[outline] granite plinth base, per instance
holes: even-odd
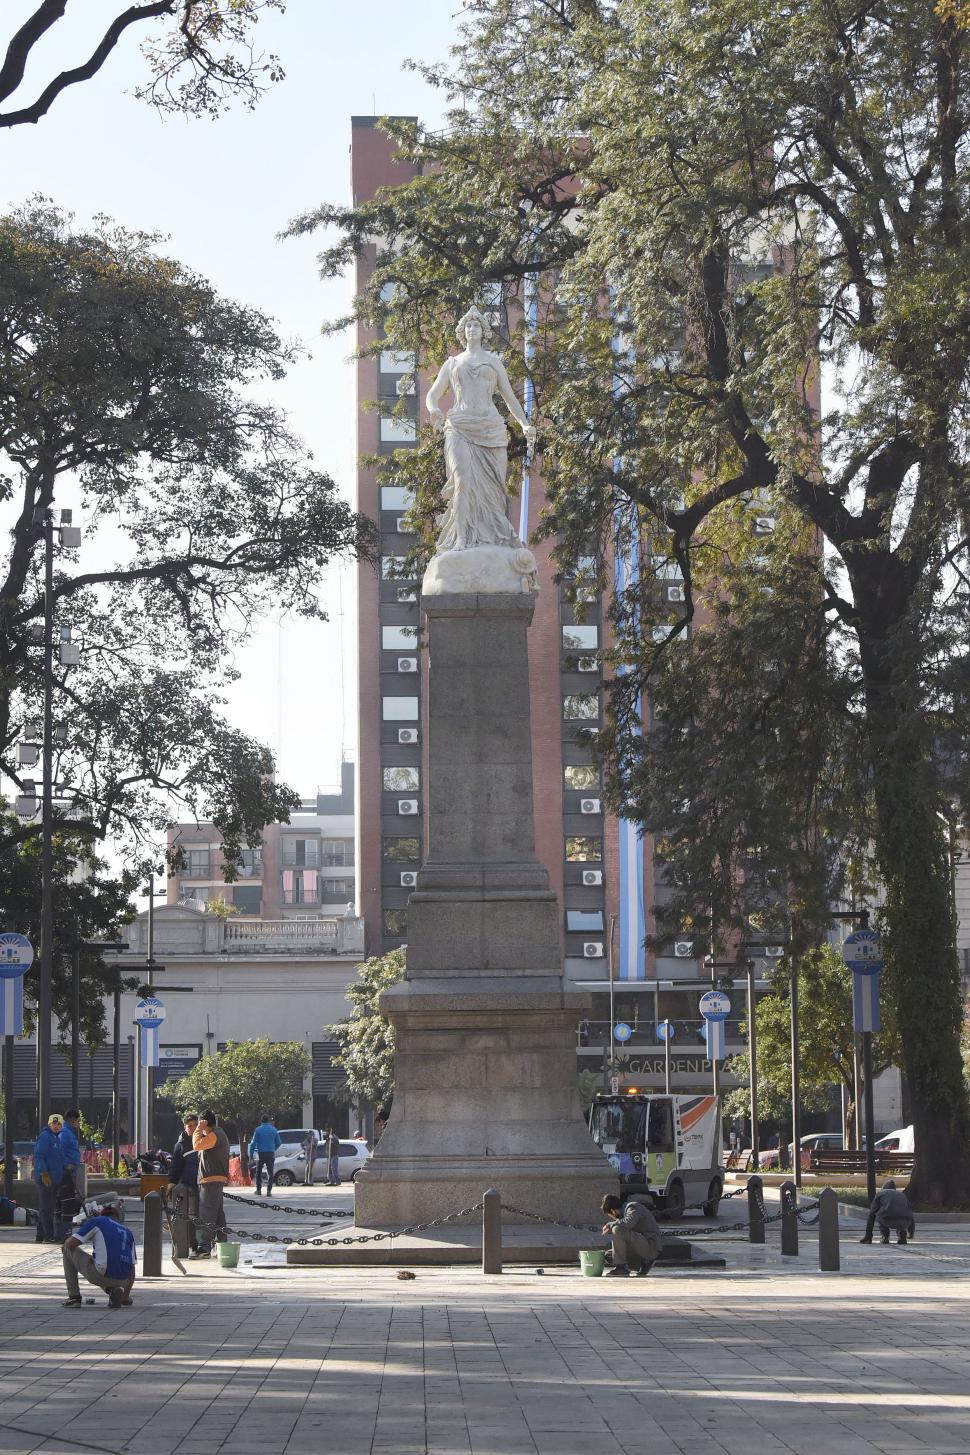
[[[392,1116],[374,1155],[355,1182],[355,1218],[359,1225],[397,1228],[422,1223],[476,1205],[488,1188],[497,1188],[507,1209],[586,1226],[602,1218],[599,1205],[604,1193],[618,1191],[616,1172],[591,1139],[582,1114],[576,1082],[576,1025],[589,1008],[585,994],[564,991],[559,976],[513,981],[492,978],[406,981],[381,995],[380,1008],[396,1028],[395,1089]],[[466,1221],[481,1220],[475,1212]]]

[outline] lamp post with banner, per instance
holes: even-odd
[[[879,978],[884,965],[880,935],[866,923],[847,937],[842,946],[843,956],[853,976],[853,1024],[855,1033],[862,1038],[865,1123],[867,1194],[870,1203],[876,1196],[874,1133],[874,1104],[872,1078],[872,1035],[881,1029],[880,1011]]]
[[[150,1150],[148,1144],[151,1136],[150,1069],[159,1065],[159,1030],[166,1017],[165,1007],[157,996],[150,994],[138,1000],[136,1007],[135,1023],[139,1028],[140,1067],[145,1068],[147,1085],[142,1094],[143,1105],[139,1116],[144,1124],[145,1150]]]
[[[667,1095],[671,1095],[671,1044],[675,1034],[675,1026],[668,1018],[657,1023],[656,1030],[657,1038],[664,1044],[665,1066],[665,1091]]]
[[[719,1096],[719,1062],[725,1058],[725,1023],[731,1011],[731,1001],[723,990],[710,990],[700,997],[699,1011],[705,1022],[707,1049],[706,1059],[712,1064],[713,1084],[714,1095]]]
[[[17,932],[0,933],[0,1033],[4,1038],[4,1195],[12,1200],[15,1163],[13,1154],[14,1138],[14,1121],[13,1116],[14,1088],[13,1067],[15,1038],[23,1035],[23,991],[24,977],[34,958],[33,947],[27,937]]]

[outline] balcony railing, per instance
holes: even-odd
[[[196,862],[187,861],[183,867],[177,871],[179,878],[210,878],[212,873],[211,861],[207,858],[204,862],[194,861]]]
[[[335,853],[323,853],[299,859],[293,851],[283,851],[281,862],[284,868],[300,869],[305,868],[309,869],[350,867],[354,866],[354,853],[349,849],[342,855]]]
[[[277,920],[256,920],[230,919],[224,922],[223,947],[225,951],[260,951],[265,952],[318,950],[341,954],[363,952],[362,921],[352,917],[315,916]]]

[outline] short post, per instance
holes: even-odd
[[[819,1271],[839,1271],[840,1265],[838,1206],[837,1196],[833,1189],[827,1188],[821,1192],[818,1205],[819,1251]]]
[[[501,1274],[503,1270],[502,1241],[502,1206],[500,1193],[494,1189],[488,1189],[483,1196],[482,1219],[482,1274]]]
[[[799,1250],[798,1241],[797,1200],[798,1196],[795,1184],[791,1181],[785,1181],[780,1189],[782,1217],[781,1222],[781,1252],[783,1256],[798,1256]]]
[[[162,1276],[162,1213],[161,1198],[159,1192],[153,1192],[146,1195],[143,1201],[144,1219],[142,1276],[149,1278]]]
[[[763,1186],[762,1179],[756,1175],[749,1178],[747,1184],[747,1194],[749,1225],[749,1243],[756,1244],[765,1244],[765,1226],[763,1212]]]

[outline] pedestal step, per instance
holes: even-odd
[[[481,1263],[481,1226],[451,1225],[422,1233],[370,1242],[323,1247],[292,1245],[286,1249],[287,1266],[353,1266],[376,1265],[413,1266],[445,1266]],[[503,1262],[509,1265],[577,1265],[581,1248],[603,1247],[605,1240],[592,1234],[586,1239],[572,1230],[524,1224],[502,1224]],[[657,1265],[706,1269],[725,1268],[725,1259],[694,1248],[688,1240],[679,1238],[664,1243]],[[342,1236],[352,1238],[386,1231],[355,1226],[341,1230]]]

